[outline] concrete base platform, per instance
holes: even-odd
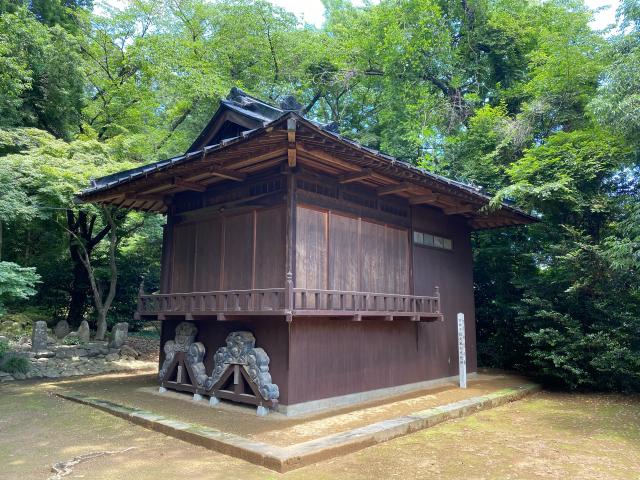
[[[323,460],[353,452],[449,420],[462,417],[484,409],[492,408],[519,399],[540,389],[536,384],[522,384],[515,387],[505,388],[483,395],[473,397],[373,423],[349,430],[286,446],[273,444],[199,425],[180,421],[156,414],[150,411],[127,406],[75,392],[56,393],[60,397],[96,408],[120,417],[147,428],[158,431],[170,436],[260,465],[279,472],[285,472]]]
[[[278,404],[277,411],[287,416],[296,417],[315,414],[324,412],[358,405],[370,402],[392,398],[395,396],[402,395],[452,384],[460,382],[458,375],[393,387],[384,388],[312,401],[290,405],[286,405]],[[468,379],[474,379],[478,376],[476,372],[472,372],[468,374]]]

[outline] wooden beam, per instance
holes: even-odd
[[[215,166],[211,166],[207,171],[215,176],[239,182],[245,180],[246,174],[234,171],[234,170],[224,168]]]
[[[409,203],[412,205],[433,204],[437,204],[439,199],[439,194],[428,194],[426,195],[422,195],[415,197],[409,199]]]
[[[337,179],[340,184],[345,184],[365,179],[373,177],[373,171],[369,168],[363,168],[360,172],[356,172],[342,175]]]
[[[408,182],[401,182],[399,183],[390,185],[378,188],[376,192],[379,196],[389,195],[394,194],[405,192],[412,189],[418,187]]]
[[[287,129],[288,149],[287,147],[288,163],[289,167],[294,168],[297,162],[296,135],[297,122],[295,118],[289,118],[287,121]]]
[[[474,212],[473,211],[477,208],[469,204],[464,204],[459,206],[450,208],[442,209],[446,216],[447,215],[451,215]]]
[[[194,182],[187,181],[178,177],[174,177],[171,183],[175,186],[199,192],[203,192],[206,190],[206,186],[198,183]]]
[[[141,201],[145,201],[159,202],[166,203],[167,197],[163,195],[144,194],[129,193],[125,194],[125,199],[130,200]]]
[[[323,150],[313,148],[311,149],[306,148],[302,140],[296,144],[300,152],[303,153],[310,157],[312,160],[325,162],[336,168],[341,168],[348,171],[355,172],[360,171],[360,167],[348,161],[342,160]]]

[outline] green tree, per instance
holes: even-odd
[[[81,61],[77,50],[76,39],[60,26],[49,27],[37,21],[30,12],[23,8],[18,8],[15,13],[4,13],[0,15],[0,85],[0,127],[15,126],[29,126],[44,129],[59,137],[70,138],[71,134],[78,129],[83,100],[84,82],[80,69]]]
[[[26,267],[22,267],[12,262],[0,261],[0,317],[4,312],[4,306],[7,300],[27,299],[36,293],[35,287],[40,279],[39,275],[35,272],[35,268]]]

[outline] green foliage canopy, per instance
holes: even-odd
[[[0,222],[6,232],[3,251],[10,262],[36,268],[42,278],[36,299],[64,313],[68,300],[70,279],[67,236],[62,226],[64,209],[93,208],[72,204],[72,193],[85,186],[90,178],[185,151],[232,85],[273,101],[293,92],[302,103],[306,114],[319,120],[337,122],[342,134],[428,169],[484,188],[496,200],[512,200],[540,216],[541,223],[527,228],[474,233],[475,284],[480,362],[484,364],[525,370],[567,387],[639,390],[640,246],[639,168],[640,7],[637,0],[622,0],[616,32],[596,32],[588,25],[593,15],[580,0],[527,1],[386,0],[357,8],[345,0],[325,0],[326,23],[320,28],[302,24],[294,15],[263,0],[135,0],[95,15],[86,2],[29,2],[0,0],[0,181]],[[141,276],[156,286],[162,219],[150,216],[142,228],[123,240],[117,254],[122,273],[115,316],[129,317]],[[106,249],[100,244],[94,254],[99,275],[106,276]],[[124,230],[142,220],[138,214],[125,216],[118,228]]]

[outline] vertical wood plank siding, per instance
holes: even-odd
[[[413,267],[415,295],[431,295],[436,285],[440,287],[444,321],[419,323],[370,319],[354,322],[334,318],[318,317],[296,320],[291,324],[289,384],[288,403],[292,404],[375,389],[396,386],[457,375],[457,336],[455,316],[457,312],[465,313],[467,336],[467,352],[468,372],[477,371],[470,229],[461,217],[446,216],[434,208],[416,207],[412,213],[414,228],[452,238],[454,242],[453,252],[429,248],[413,247]],[[362,220],[362,239],[364,252],[380,252],[380,243],[384,244],[384,264],[374,258],[374,253],[365,253],[363,261],[363,278],[374,275],[373,269],[384,268],[388,276],[385,283],[388,288],[408,289],[410,246],[408,232],[398,229],[385,231],[383,237],[380,226],[371,227],[369,222]],[[357,230],[356,225],[332,212],[330,234],[332,245],[337,251],[352,231],[352,243],[357,244]],[[334,282],[344,281],[346,285],[350,277],[337,273]],[[343,251],[343,260],[354,252],[348,248]],[[344,272],[348,267],[337,269],[337,263],[332,272]],[[403,272],[402,277],[394,276],[394,271]],[[390,254],[394,251],[402,252],[396,256]]]
[[[194,285],[195,291],[214,291],[220,288],[221,251],[222,233],[222,219],[216,218],[197,223],[196,246],[195,271],[195,281]]]
[[[330,211],[298,206],[297,210],[296,275],[296,287],[301,288],[405,294],[409,293],[409,230],[373,222],[357,217],[345,215]]]
[[[285,264],[284,260],[285,256],[285,217],[283,209],[271,209],[257,212],[256,225],[255,277],[255,288],[270,288],[279,287],[284,284],[285,274]]]
[[[171,229],[173,238],[171,246],[171,268],[167,268],[173,293],[188,292],[204,292],[224,289],[228,290],[281,287],[284,283],[285,275],[285,225],[284,208],[276,207],[232,215],[213,215],[207,218],[173,225],[169,222],[166,230]]]
[[[251,289],[252,278],[253,228],[253,213],[230,216],[225,218],[225,243],[224,254],[226,267],[224,271],[222,290],[242,289]]]
[[[453,251],[447,251],[433,248],[414,246],[414,273],[415,295],[422,295],[432,292],[434,287],[439,285],[441,294],[441,310],[444,314],[444,322],[421,325],[421,338],[427,346],[432,345],[440,345],[439,355],[431,360],[442,370],[448,370],[453,375],[457,374],[457,328],[456,315],[459,311],[465,314],[465,321],[468,371],[472,372],[476,370],[476,333],[473,276],[473,260],[469,228],[464,218],[457,216],[446,216],[436,209],[427,207],[413,207],[414,229],[439,235],[453,239]]]
[[[174,225],[172,284],[172,292],[180,293],[194,291],[195,253],[196,227],[195,223]]]

